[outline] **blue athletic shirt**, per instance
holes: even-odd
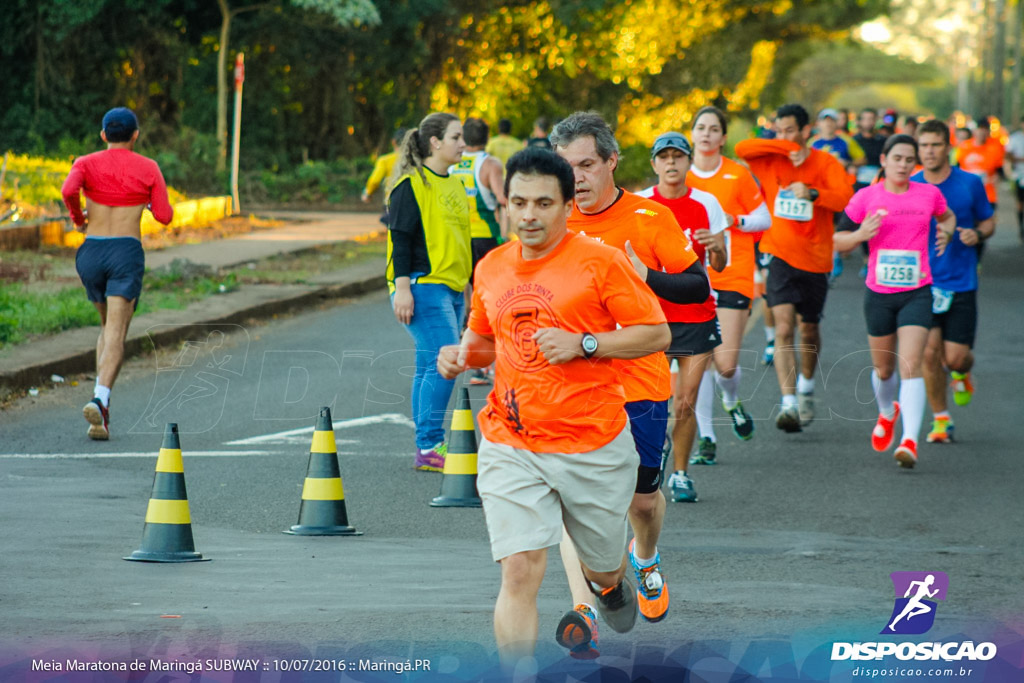
[[[842,162],[849,163],[852,159],[847,142],[843,138],[836,136],[837,137],[827,140],[819,137],[811,140],[811,147],[830,153]]]
[[[978,257],[977,247],[964,245],[957,234],[953,236],[942,256],[935,256],[936,222],[932,220],[929,241],[933,286],[955,292],[975,291],[978,287],[977,271]],[[988,200],[983,182],[977,176],[953,167],[948,178],[936,186],[946,199],[949,209],[955,213],[957,227],[973,228],[977,223],[992,217],[993,210]],[[927,183],[923,171],[912,176],[910,181]]]

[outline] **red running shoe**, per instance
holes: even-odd
[[[894,452],[894,456],[901,467],[910,469],[914,467],[918,459],[916,449],[916,443],[910,439],[904,439]]]
[[[887,450],[891,447],[894,440],[894,425],[900,414],[899,402],[894,402],[894,412],[892,418],[888,419],[880,414],[873,430],[871,440],[873,449],[878,452],[882,452]]]

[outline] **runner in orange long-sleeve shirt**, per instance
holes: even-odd
[[[828,153],[806,146],[811,132],[809,114],[799,104],[788,104],[778,110],[775,119],[776,140],[747,140],[736,144],[735,153],[746,161],[760,182],[772,214],[772,226],[760,241],[760,251],[773,256],[768,275],[766,299],[775,317],[776,327],[775,367],[782,395],[782,406],[776,421],[777,427],[787,432],[798,432],[814,418],[814,374],[821,345],[819,325],[828,289],[827,275],[832,269],[833,214],[843,210],[853,194],[842,164]],[[799,378],[796,372],[795,331],[798,322],[802,349]]]

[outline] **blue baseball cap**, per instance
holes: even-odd
[[[651,154],[652,160],[659,153],[665,149],[669,148],[673,148],[682,152],[687,156],[692,157],[692,148],[688,140],[682,133],[676,132],[666,132],[657,137],[651,149]]]
[[[133,111],[125,107],[120,107],[109,110],[102,119],[102,128],[108,137],[130,137],[133,132],[138,129],[138,121],[136,116]]]

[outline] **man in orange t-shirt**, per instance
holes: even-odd
[[[821,345],[819,325],[828,289],[828,274],[832,269],[834,213],[843,210],[853,194],[842,164],[828,153],[806,146],[811,132],[809,114],[799,104],[789,104],[779,108],[774,119],[778,140],[747,140],[736,144],[736,154],[747,162],[761,184],[772,215],[772,225],[760,242],[761,253],[771,254],[765,300],[774,314],[776,326],[776,348],[774,362],[782,395],[782,407],[776,419],[777,427],[787,432],[797,432],[814,418],[814,377]],[[799,378],[795,377],[797,366],[794,342],[797,323],[802,349]]]
[[[636,591],[625,570],[626,514],[632,499],[638,458],[626,424],[626,392],[619,379],[617,362],[664,351],[671,337],[658,301],[622,252],[567,230],[574,188],[572,167],[548,150],[529,148],[512,156],[507,165],[506,190],[510,220],[520,239],[490,251],[478,264],[468,328],[459,346],[442,347],[438,360],[438,372],[449,380],[470,367],[484,367],[495,361],[495,384],[478,419],[483,437],[479,450],[478,489],[482,499],[494,559],[501,563],[502,583],[495,609],[495,634],[503,664],[513,668],[518,658],[533,655],[538,631],[537,595],[545,572],[547,547],[560,542],[563,524],[577,550],[582,572],[606,623],[620,633],[632,628],[637,614]]]
[[[1005,158],[1005,148],[999,141],[991,136],[990,121],[986,118],[982,118],[977,124],[973,132],[972,137],[962,143],[957,147],[956,156],[957,163],[962,170],[977,176],[983,181],[988,199],[994,210],[997,206],[996,174],[1003,165]]]
[[[556,125],[550,136],[556,152],[570,163],[575,177],[575,209],[569,220],[569,229],[625,251],[653,293],[668,302],[682,304],[703,302],[711,292],[706,272],[671,212],[661,205],[616,187],[614,176],[620,153],[610,126],[596,113],[577,111]],[[629,512],[635,538],[630,547],[630,560],[637,578],[640,613],[648,621],[661,621],[668,611],[669,595],[659,568],[660,559],[657,548],[666,502],[660,489],[663,455],[668,423],[668,400],[672,394],[671,378],[666,354],[660,353],[618,363],[625,390],[631,431],[640,459],[634,499]],[[586,592],[573,573],[568,576],[576,604],[584,603]],[[572,548],[563,542],[563,559]],[[565,564],[572,567],[571,557]],[[572,611],[565,618],[572,620]]]

